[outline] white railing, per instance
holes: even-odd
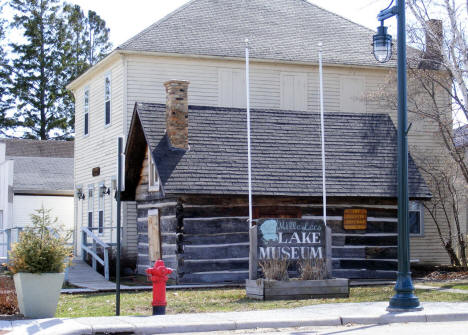
[[[12,244],[18,241],[19,237],[19,235],[23,229],[23,227],[12,227],[14,228],[9,228],[2,230],[0,230],[0,259],[3,261],[8,261],[8,254],[11,249]]]
[[[92,266],[95,271],[97,270],[97,262],[101,264],[104,268],[104,277],[109,281],[109,252],[113,244],[107,243],[103,241],[95,234],[91,230],[96,230],[99,228],[92,228],[82,227],[82,241],[81,245],[83,261],[86,261],[87,254],[92,257]],[[104,258],[101,258],[98,254],[98,250],[101,250],[102,249]],[[91,239],[91,243],[88,243],[88,239]]]

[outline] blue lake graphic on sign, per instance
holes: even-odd
[[[275,220],[269,219],[271,220],[266,220],[260,227],[260,229],[262,233],[263,239],[265,242],[272,241],[278,241],[277,226],[277,221]]]

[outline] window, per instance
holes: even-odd
[[[366,107],[365,102],[363,98],[363,94],[365,93],[365,79],[361,77],[341,77],[340,80],[340,99],[341,111],[347,113],[351,112],[354,113],[361,113],[366,112]]]
[[[225,107],[244,108],[246,107],[246,96],[245,75],[245,71],[238,69],[219,69],[218,75],[219,81],[219,106]]]
[[[91,231],[93,227],[93,197],[94,187],[92,184],[88,186],[88,227]]]
[[[109,74],[105,78],[105,125],[109,125],[110,124],[111,112],[111,79]]]
[[[148,190],[151,191],[155,192],[159,191],[159,180],[156,167],[153,161],[151,152],[149,146],[148,147],[147,153],[148,159]]]
[[[303,111],[307,109],[307,89],[306,84],[307,78],[306,74],[300,73],[281,73],[280,77],[281,85],[281,95],[280,99],[281,109],[292,110],[301,110]]]
[[[410,201],[409,204],[409,226],[410,234],[415,235],[423,235],[423,231],[424,225],[423,226],[424,218],[424,208],[422,204],[422,203],[415,201]]]
[[[98,205],[98,233],[101,234],[103,233],[104,223],[104,190],[105,192],[104,186],[105,188],[104,183],[105,182],[101,183],[98,190],[99,190]]]
[[[84,135],[88,135],[89,131],[89,89],[87,88],[84,93]]]

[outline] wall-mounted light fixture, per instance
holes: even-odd
[[[105,186],[104,184],[100,186],[100,191],[102,195],[110,195],[110,188]]]
[[[77,199],[80,200],[84,200],[85,198],[85,194],[83,193],[83,189],[81,188],[77,188],[76,193]]]

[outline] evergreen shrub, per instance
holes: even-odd
[[[63,229],[57,224],[58,219],[50,214],[51,210],[43,208],[36,210],[36,214],[31,215],[32,226],[26,228],[20,235],[19,241],[13,245],[9,255],[9,270],[14,274],[19,272],[36,273],[58,273],[63,272],[67,264],[65,258],[70,257],[68,261],[71,260],[72,252],[72,248],[67,246],[67,242],[70,237],[70,233],[64,234]]]

